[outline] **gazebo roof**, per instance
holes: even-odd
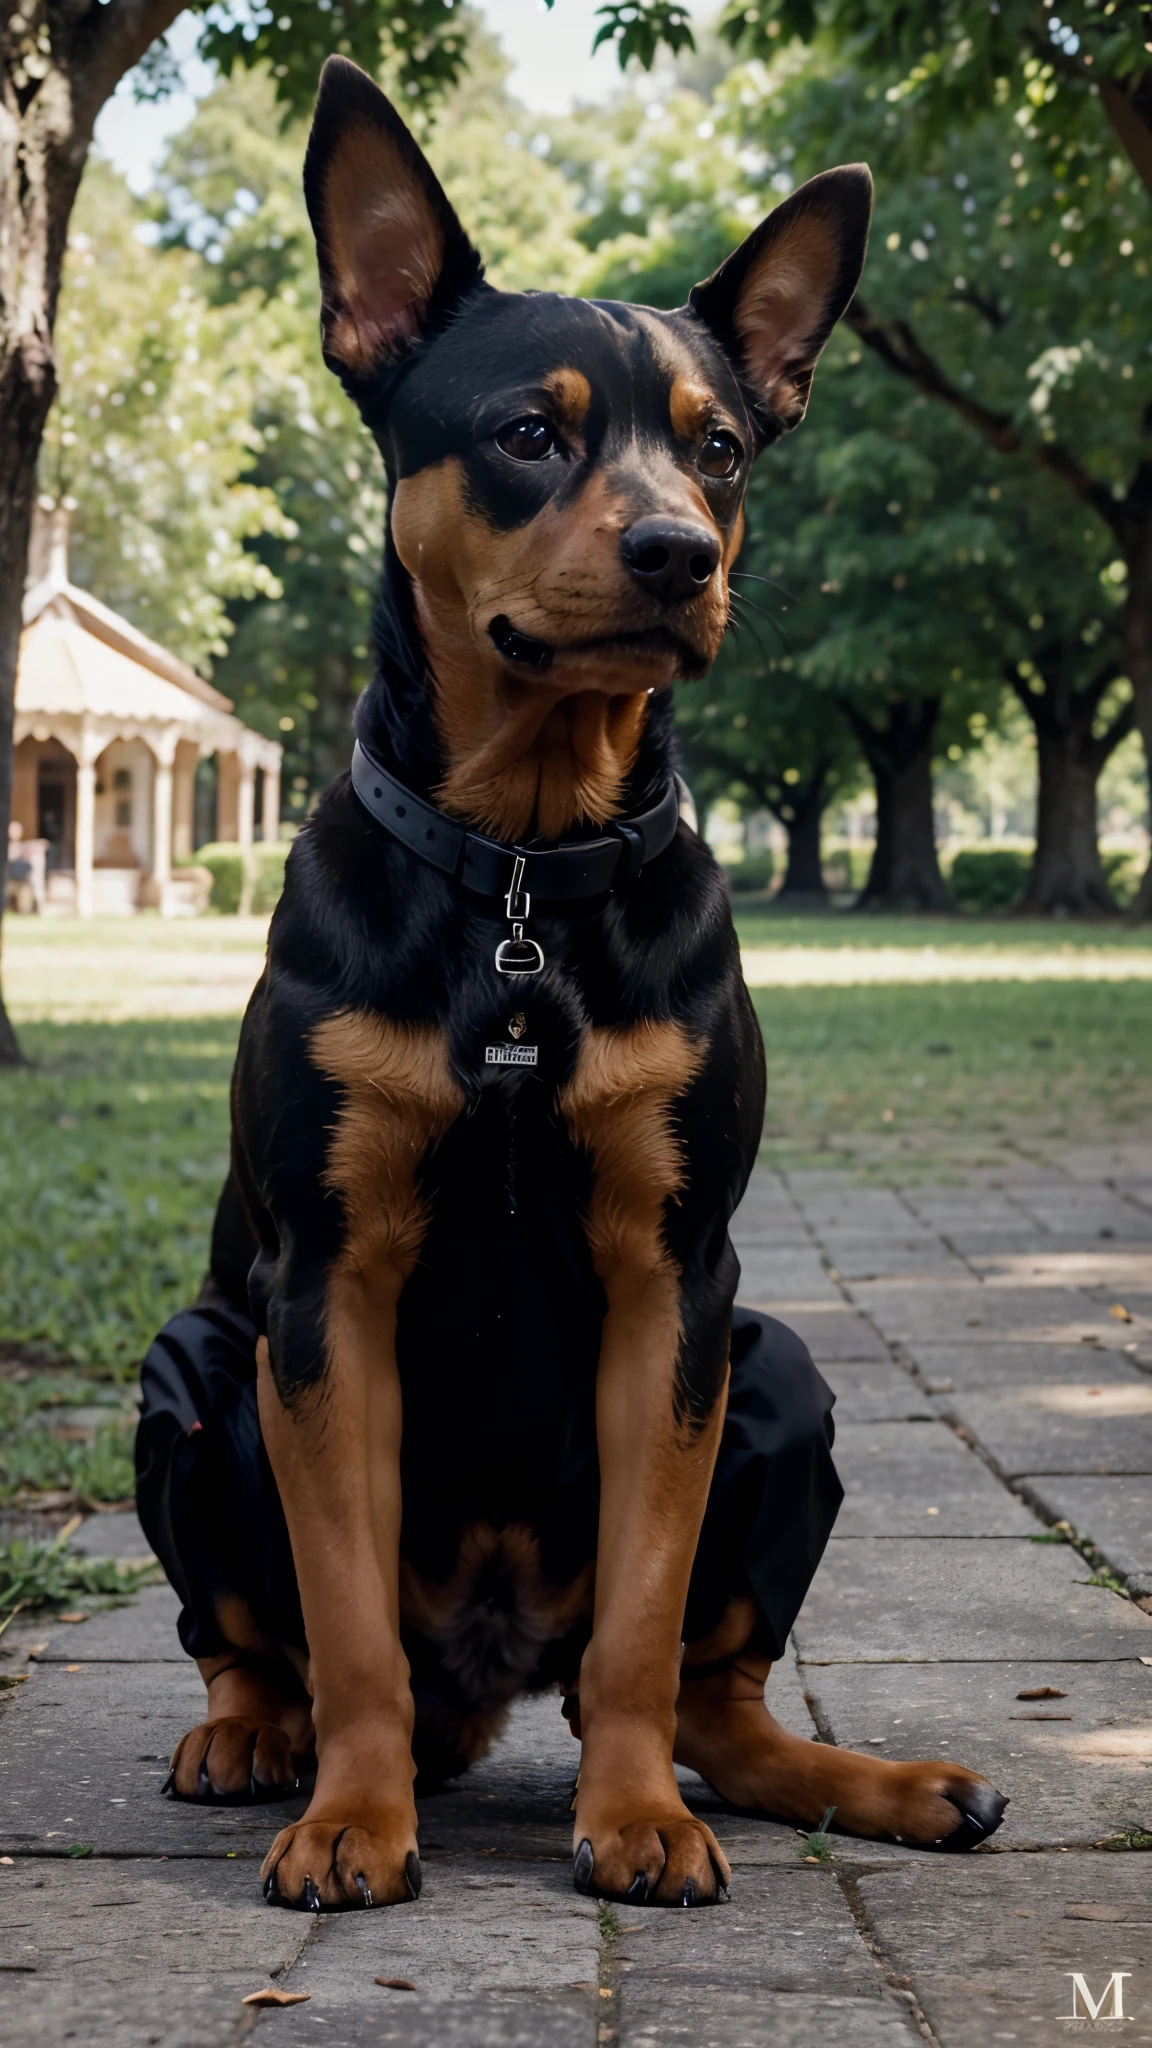
[[[199,744],[203,752],[237,752],[259,767],[277,768],[283,751],[279,743],[260,735],[234,715],[231,701],[190,667],[68,579],[66,536],[56,529],[46,573],[25,592],[24,622],[16,680],[16,736],[55,737],[71,749],[82,730],[104,743],[117,736],[151,737],[163,731]]]

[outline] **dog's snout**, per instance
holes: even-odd
[[[662,603],[681,603],[702,593],[720,561],[720,543],[716,534],[701,526],[656,515],[637,521],[623,533],[620,544],[622,559],[635,580]]]

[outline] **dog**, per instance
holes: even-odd
[[[311,1781],[307,1812],[277,1835],[262,1870],[268,1899],[312,1911],[404,1902],[421,1889],[414,1786],[458,1774],[485,1751],[518,1693],[554,1687],[582,1744],[572,1843],[577,1888],[635,1904],[702,1906],[725,1896],[730,1870],[715,1834],[684,1805],[673,1762],[691,1765],[733,1806],[811,1827],[833,1806],[839,1829],[947,1849],[972,1847],[998,1827],[1006,1802],[985,1779],[951,1762],[886,1762],[789,1736],[767,1713],[763,1691],[826,1542],[842,1494],[831,1460],[831,1396],[795,1334],[734,1304],[739,1269],[727,1228],[755,1161],[765,1104],[764,1056],[719,868],[678,811],[670,686],[703,677],[721,645],[751,461],[803,417],[816,361],[862,270],[872,195],[866,166],[828,170],[785,199],[677,312],[494,289],[422,152],[371,79],[336,57],[323,69],[304,174],[321,275],[323,352],[377,440],[390,483],[374,678],[358,706],[354,759],[293,843],[263,973],[244,1019],[232,1094],[232,1158],[201,1298],[160,1333],[146,1361],[138,1454],[140,1516],[183,1602],[179,1632],[208,1685],[207,1715],[178,1745],[167,1789],[181,1799],[277,1798]]]

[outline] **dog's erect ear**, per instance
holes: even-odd
[[[694,288],[688,303],[735,360],[771,430],[791,429],[803,418],[816,362],[835,324],[852,300],[864,264],[872,200],[872,180],[867,165],[857,164],[827,171],[813,178],[779,205],[709,279]]]
[[[304,193],[316,240],[322,288],[322,332],[325,361],[338,372],[359,379],[397,359],[419,334],[449,313],[481,275],[482,265],[427,161],[396,111],[364,71],[338,55],[323,66],[304,168]]]

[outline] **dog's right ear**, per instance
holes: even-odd
[[[480,279],[483,266],[426,159],[396,111],[367,74],[345,58],[334,55],[323,66],[304,168],[304,192],[317,246],[322,292],[322,338],[325,361],[338,373],[356,382],[397,360],[419,335],[440,323]]]

